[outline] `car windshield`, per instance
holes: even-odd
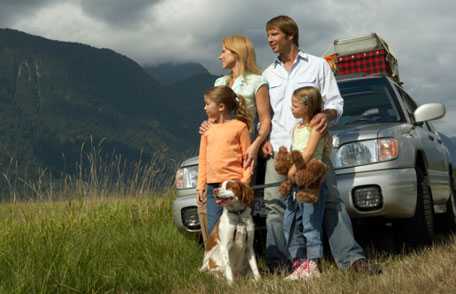
[[[389,87],[386,81],[382,79],[359,79],[361,80],[344,81],[339,83],[339,87],[344,101],[344,109],[343,114],[339,121],[337,127],[355,124],[383,123],[388,122],[397,122],[401,120],[401,117],[396,106],[397,101],[393,100]]]

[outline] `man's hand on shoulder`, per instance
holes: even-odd
[[[316,114],[312,119],[310,123],[310,126],[315,129],[315,130],[321,134],[325,133],[327,131],[329,122],[337,117],[337,112],[332,109],[328,109],[323,112]]]
[[[328,124],[328,117],[326,113],[322,112],[315,115],[314,116],[311,121],[310,124],[311,127],[321,134],[325,132],[327,130]]]

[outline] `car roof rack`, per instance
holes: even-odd
[[[337,80],[341,80],[358,78],[363,77],[385,77],[389,76],[383,73],[366,73],[358,72],[360,73],[355,73],[343,75],[335,75],[336,79]]]
[[[389,75],[385,73],[355,73],[343,75],[335,75],[337,81],[342,81],[355,79],[364,78],[362,79],[373,78],[383,78],[381,77],[387,78],[391,80],[401,86],[403,85],[403,81],[398,81],[394,79]]]

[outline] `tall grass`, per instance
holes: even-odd
[[[171,209],[173,193],[165,193],[160,195],[117,199],[79,199],[75,200],[5,203],[0,205],[0,293],[293,293],[456,293],[456,275],[453,270],[456,259],[456,240],[452,236],[445,242],[418,252],[399,255],[382,255],[373,258],[383,265],[384,273],[378,277],[339,271],[332,263],[325,261],[321,278],[308,282],[288,282],[283,280],[284,276],[267,274],[264,270],[264,261],[260,259],[260,267],[263,271],[263,279],[257,283],[244,277],[231,288],[223,281],[198,272],[202,257],[202,251],[197,241],[178,232],[172,222]]]
[[[39,200],[54,200],[74,198],[137,196],[144,195],[170,187],[173,181],[174,172],[177,166],[177,161],[168,158],[164,152],[157,152],[145,159],[142,151],[134,161],[118,153],[105,151],[103,140],[96,142],[91,138],[88,142],[81,144],[79,161],[70,163],[69,167],[59,172],[52,171],[48,169],[36,167],[29,165],[24,168],[13,157],[8,164],[1,169],[0,182],[0,199],[4,201]]]
[[[196,279],[201,280],[201,276],[195,269],[202,257],[201,250],[196,242],[178,233],[171,220],[170,205],[172,195],[168,194],[156,197],[100,200],[75,200],[69,201],[1,204],[0,212],[0,292],[5,293],[120,293],[141,292],[158,293],[170,291],[173,287],[184,288]]]

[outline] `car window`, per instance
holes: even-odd
[[[374,83],[363,80],[361,81],[346,83],[342,83],[339,85],[344,102],[344,112],[338,124],[338,127],[354,124],[362,123],[363,124],[373,123],[396,122],[401,121],[401,115],[397,110],[397,106],[394,102],[393,98],[385,83]]]
[[[414,113],[418,106],[414,100],[402,89],[401,88],[396,86],[396,88],[400,94],[403,100],[409,117],[413,124],[415,122]]]

